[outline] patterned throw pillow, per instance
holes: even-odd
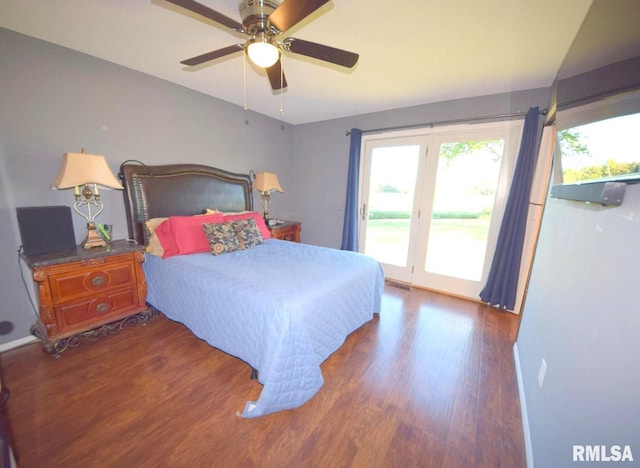
[[[230,222],[237,237],[241,249],[245,249],[262,244],[263,242],[263,237],[254,219],[249,217],[248,219],[244,219]]]
[[[255,220],[257,226],[261,233],[263,239],[267,239],[271,238],[271,233],[266,224],[262,215],[254,211],[253,212],[231,213],[224,213],[224,222],[231,221],[235,221],[252,218]]]
[[[213,255],[218,255],[242,249],[241,248],[238,239],[231,223],[205,223],[202,227],[207,238]]]

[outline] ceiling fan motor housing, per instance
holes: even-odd
[[[260,32],[270,32],[276,35],[280,32],[272,26],[268,24],[268,19],[272,12],[279,6],[279,2],[272,0],[242,0],[239,5],[240,15],[242,19],[242,23],[245,30],[251,35],[255,35]]]

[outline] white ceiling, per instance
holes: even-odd
[[[289,53],[282,60],[289,88],[282,96],[273,93],[264,72],[246,64],[246,99],[249,109],[279,119],[282,100],[285,122],[298,124],[453,99],[550,86],[593,0],[363,0],[333,0],[297,25],[283,37],[292,36],[360,53],[360,60],[354,69],[348,70]],[[192,70],[180,64],[181,60],[244,41],[245,37],[162,0],[0,0],[0,26],[94,56],[201,92],[241,106],[244,102],[242,54],[238,54]],[[240,22],[237,0],[200,0],[203,4]]]

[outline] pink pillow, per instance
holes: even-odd
[[[224,214],[224,221],[234,221],[253,218],[264,240],[272,237],[271,233],[267,227],[265,222],[263,216],[256,212],[245,212],[247,213],[233,214]]]
[[[170,216],[168,222],[173,239],[177,248],[178,255],[195,253],[210,252],[210,247],[206,236],[203,229],[203,224],[212,224],[224,222],[224,216],[220,213],[218,214],[187,216]],[[167,257],[166,246],[163,258]]]

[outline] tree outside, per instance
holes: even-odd
[[[558,141],[561,155],[563,178],[563,183],[573,183],[593,180],[635,176],[640,176],[640,152],[635,141],[636,135],[640,127],[640,114],[633,114],[591,123],[567,129],[558,132]]]

